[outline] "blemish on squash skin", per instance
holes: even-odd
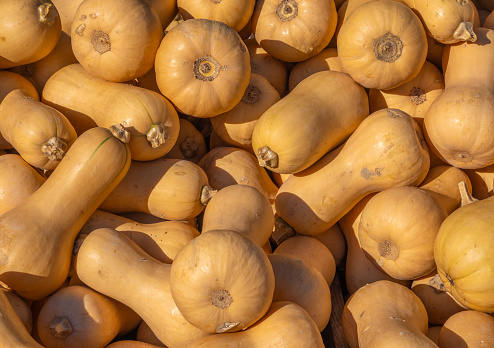
[[[361,171],[361,175],[366,179],[370,179],[371,177],[376,176],[380,177],[382,174],[382,170],[385,168],[375,168],[373,173],[367,168],[363,168]]]

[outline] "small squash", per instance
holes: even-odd
[[[275,200],[276,212],[282,218],[300,234],[315,235],[324,231],[335,223],[364,197],[373,192],[381,191],[387,188],[409,185],[418,185],[426,176],[430,163],[428,149],[420,129],[411,116],[397,109],[382,109],[366,117],[343,145],[336,156],[330,152],[315,165],[302,172],[290,176],[280,187]]]
[[[471,310],[466,311],[462,311],[452,315],[444,324],[439,333],[439,347],[489,347],[494,346],[494,318],[490,315],[482,312]]]
[[[203,348],[236,347],[245,346],[251,348],[258,348],[273,347],[281,345],[288,348],[302,347],[323,348],[324,344],[320,333],[314,321],[303,308],[296,304],[288,301],[278,301],[272,303],[267,313],[255,324],[251,327],[242,331],[208,336],[192,342],[187,348]]]
[[[409,81],[418,75],[426,59],[427,53],[427,42],[425,29],[416,14],[406,5],[399,1],[387,0],[374,0],[361,5],[348,15],[342,25],[338,35],[338,54],[344,72],[350,74],[355,81],[365,87],[385,90],[397,87],[402,84]]]
[[[268,258],[260,246],[247,237],[237,232],[223,229],[211,231],[200,235],[185,246],[178,254],[171,265],[170,278],[170,287],[173,298],[178,308],[184,317],[195,326],[209,333],[233,332],[246,329],[262,317],[267,311],[273,299],[273,294],[275,290],[275,276]]]
[[[162,41],[156,54],[155,61],[156,78],[158,86],[163,95],[172,102],[180,112],[197,117],[212,117],[230,110],[240,101],[249,82],[251,71],[249,61],[249,54],[245,45],[237,33],[224,23],[206,19],[190,19],[169,31]]]
[[[229,1],[213,0],[200,1],[190,0],[177,0],[178,9],[184,20],[195,18],[200,18],[223,22],[233,29],[238,32],[247,25],[254,11],[256,0],[233,0]]]
[[[59,288],[67,278],[74,241],[78,232],[92,213],[125,175],[130,165],[130,153],[128,147],[112,135],[108,129],[97,127],[86,132],[76,140],[60,163],[41,187],[21,204],[0,216],[0,280],[6,284],[24,298],[36,300],[47,296]]]
[[[38,189],[45,182],[46,178],[37,171],[30,165],[18,154],[7,154],[0,156],[0,192],[3,192],[0,196],[0,215],[11,209],[21,204]]]
[[[211,230],[224,229],[235,231],[247,236],[259,246],[262,247],[267,244],[273,230],[274,222],[274,215],[269,200],[257,189],[251,186],[236,184],[221,188],[211,199],[204,210],[202,222],[202,234]]]
[[[300,62],[317,54],[328,45],[335,31],[337,22],[337,12],[334,0],[317,0],[313,1],[295,0],[259,0],[256,5],[252,19],[253,32],[257,42],[272,56],[286,62]]]
[[[2,11],[0,15],[0,69],[4,69],[34,62],[41,59],[53,50],[60,36],[61,30],[61,23],[59,14],[54,4],[49,0],[35,0],[27,2],[20,0],[1,0],[0,5]]]
[[[409,289],[401,285],[386,280],[382,280],[364,286],[355,292],[347,301],[343,310],[343,331],[351,348],[364,348],[378,347],[385,348],[390,347],[429,348],[438,347],[426,336],[428,329],[427,313],[424,306],[418,297]]]
[[[61,112],[30,97],[22,90],[18,90],[13,91],[6,96],[0,105],[0,129],[4,138],[13,146],[26,162],[35,167],[44,170],[52,170],[57,167],[77,137],[76,131],[70,122]]]
[[[184,318],[175,304],[170,291],[170,271],[171,265],[162,263],[151,257],[127,237],[120,232],[107,228],[100,228],[89,234],[80,247],[77,257],[77,274],[82,281],[93,289],[126,305],[132,309],[148,324],[159,340],[169,347],[185,347],[194,340],[210,335],[191,324]],[[128,279],[134,279],[130,283]]]
[[[306,78],[293,90],[286,96],[272,106],[258,119],[252,134],[252,147],[258,159],[260,165],[275,172],[284,173],[297,173],[313,164],[325,154],[345,141],[369,114],[368,98],[363,87],[357,84],[351,77],[344,73],[333,71],[321,71]]]
[[[203,170],[198,165],[186,160],[160,158],[155,160],[143,162],[133,161],[126,176],[105,199],[98,209],[117,214],[125,212],[144,212],[168,220],[186,220],[196,217],[205,207],[214,192],[208,184],[208,178]]]
[[[58,290],[49,297],[42,307],[37,320],[37,329],[41,340],[46,347],[59,348],[83,348],[87,347],[98,348],[106,347],[114,338],[130,332],[139,325],[141,318],[128,307],[117,301],[101,294],[86,286],[72,285]]]
[[[69,120],[79,135],[90,128],[97,126],[116,129],[123,141],[128,141],[128,145],[131,150],[133,160],[148,161],[164,156],[174,145],[179,135],[179,120],[177,112],[169,101],[160,94],[146,89],[125,84],[108,81],[91,76],[80,64],[71,64],[59,70],[49,78],[43,90],[42,101],[62,112]]]
[[[116,82],[124,82],[142,76],[152,68],[154,63],[154,57],[163,37],[163,30],[160,19],[148,1],[130,0],[83,0],[74,14],[71,30],[71,42],[74,55],[87,72],[93,76],[106,80]]]

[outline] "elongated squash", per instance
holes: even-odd
[[[42,101],[62,112],[69,120],[79,134],[90,128],[97,126],[108,128],[117,125],[123,125],[122,137],[130,136],[129,145],[132,155],[132,159],[145,161],[155,159],[164,155],[172,148],[176,141],[179,133],[179,121],[177,112],[168,100],[158,93],[146,89],[125,84],[107,81],[92,76],[79,64],[71,64],[59,70],[49,78],[43,90]]]
[[[360,200],[368,194],[393,187],[409,185],[418,185],[425,177],[429,169],[430,163],[428,149],[421,130],[411,116],[397,109],[382,109],[366,117],[343,145],[341,150],[332,161],[322,158],[323,165],[318,165],[317,170],[309,168],[304,172],[292,175],[279,188],[275,201],[276,213],[300,234],[317,235],[332,226]]]
[[[0,216],[0,280],[6,284],[24,298],[38,300],[57,290],[66,279],[68,274],[73,246],[76,235],[88,218],[125,175],[130,165],[130,153],[128,147],[112,135],[108,129],[97,127],[86,132],[76,140],[64,158],[42,186],[21,204]]]
[[[65,116],[57,110],[40,102],[35,100],[29,96],[22,90],[14,90],[6,96],[0,105],[0,130],[3,136],[30,165],[43,170],[52,170],[56,168],[70,147],[77,137],[75,129]]]
[[[266,111],[259,119],[254,128],[252,136],[252,146],[261,166],[280,173],[295,173],[307,168],[318,160],[326,153],[345,141],[369,113],[368,100],[365,90],[346,74],[333,71],[322,71],[308,77],[298,84],[296,88]]]

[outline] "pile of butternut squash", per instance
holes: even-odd
[[[34,0],[0,0],[0,327],[0,348],[154,348],[284,347],[289,348],[494,347],[494,2],[490,0]]]

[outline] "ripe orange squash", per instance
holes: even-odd
[[[13,1],[4,0],[2,3],[2,11],[0,15],[0,69],[4,69],[34,62],[46,56],[55,46],[60,36],[61,30],[61,23],[59,14],[52,1],[36,0],[25,2],[19,0]]]
[[[365,118],[342,146],[338,154],[331,160],[334,150],[321,159],[316,166],[291,176],[279,188],[275,201],[276,213],[300,234],[315,235],[324,231],[335,223],[366,195],[392,187],[411,185],[418,185],[426,176],[430,163],[428,149],[420,129],[411,116],[397,109],[382,109]]]
[[[352,76],[354,80],[366,88],[387,89],[394,88],[414,78],[420,71],[426,59],[427,51],[427,42],[425,30],[419,18],[409,7],[401,2],[389,0],[377,0],[368,2],[357,7],[354,11],[350,13],[343,23],[338,35],[338,54],[343,70]]]
[[[179,134],[179,120],[177,112],[169,101],[160,94],[146,89],[125,84],[108,81],[91,76],[80,64],[71,64],[59,70],[49,78],[43,90],[42,101],[62,112],[69,120],[79,134],[96,125],[107,128],[114,128],[121,132],[121,140],[128,141],[128,145],[131,150],[133,160],[146,161],[162,157],[174,146]]]
[[[86,132],[76,140],[60,163],[41,187],[21,204],[0,216],[0,280],[26,299],[37,300],[49,295],[60,287],[67,278],[74,241],[78,232],[92,213],[125,175],[130,165],[130,153],[128,147],[112,135],[108,129],[97,127]],[[63,206],[63,214],[59,211]]]
[[[487,347],[494,346],[494,337],[492,334],[494,331],[494,319],[491,315],[478,311],[471,310],[467,311],[462,311],[452,315],[444,324],[439,333],[439,347],[458,347],[462,346],[473,347]]]
[[[256,41],[272,56],[286,62],[298,62],[309,58],[317,54],[328,45],[335,31],[337,22],[337,13],[334,0],[327,1],[321,0],[312,1],[282,0],[259,0],[256,5],[252,18],[253,31]]]
[[[30,97],[22,90],[18,89],[13,91],[6,96],[0,105],[0,129],[3,136],[30,165],[43,170],[52,170],[56,168],[77,137],[76,131],[69,121],[61,112]]]
[[[90,75],[106,80],[116,82],[124,82],[142,76],[152,68],[154,63],[154,57],[163,37],[163,30],[159,17],[147,1],[129,0],[84,0],[76,10],[71,29],[71,43],[73,52],[78,61]]]
[[[155,63],[156,77],[158,86],[163,95],[172,102],[180,112],[197,117],[213,117],[231,109],[240,101],[249,82],[251,70],[249,63],[249,54],[245,45],[237,33],[224,23],[206,19],[192,19],[186,21],[169,31],[163,39],[156,54]]]

